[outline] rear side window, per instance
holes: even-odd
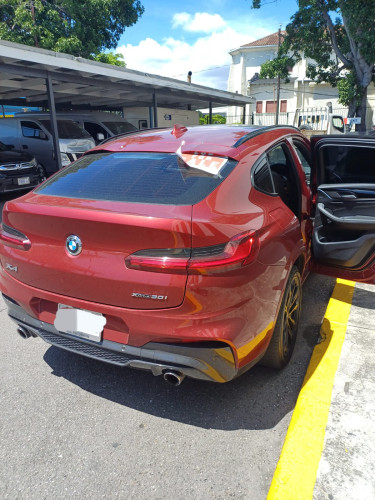
[[[253,176],[253,183],[256,188],[261,191],[267,194],[275,194],[273,183],[271,177],[271,172],[266,158],[264,158],[255,168]]]
[[[375,147],[371,147],[363,145],[353,145],[346,146],[332,145],[322,145],[319,152],[320,160],[322,167],[321,175],[323,183],[375,183]]]
[[[36,190],[39,194],[73,198],[155,204],[172,205],[190,205],[198,203],[216,188],[229,174],[234,168],[237,162],[233,160],[228,160],[217,175],[211,174],[197,168],[191,168],[175,154],[155,153],[103,153],[88,154],[62,170],[42,186]]]
[[[106,121],[104,122],[103,122],[105,126],[109,128],[114,135],[117,135],[137,130],[137,128],[129,122]]]
[[[93,122],[84,122],[84,129],[95,139],[97,139],[97,135],[98,133],[102,133],[103,134],[105,139],[109,137],[109,133],[102,127],[98,124]]]

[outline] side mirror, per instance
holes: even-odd
[[[105,139],[104,134],[99,132],[100,133],[97,133],[96,137],[98,141],[101,141]]]
[[[342,133],[346,132],[345,131],[345,126],[343,118],[339,115],[335,115],[333,116],[332,117],[332,122],[333,128],[337,130]]]
[[[44,140],[48,139],[47,136],[47,135],[44,131],[40,130],[39,133],[38,137],[40,137],[38,138]]]

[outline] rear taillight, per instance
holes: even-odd
[[[130,255],[125,260],[126,267],[133,269],[163,273],[186,274],[187,268],[187,264],[189,260],[191,252],[190,249],[150,249],[146,250],[142,250]]]
[[[229,242],[222,246],[222,250],[220,252],[220,245],[216,246],[216,250],[211,255],[209,252],[210,247],[206,247],[199,249],[193,249],[191,258],[188,264],[188,274],[211,274],[231,271],[248,265],[256,259],[259,249],[259,239],[254,231],[248,231],[234,236]]]
[[[0,230],[0,241],[5,245],[24,250],[29,250],[31,246],[30,240],[21,232],[3,223]]]
[[[189,249],[152,249],[139,251],[128,256],[125,261],[127,267],[133,269],[163,273],[182,274],[195,274],[210,275],[232,271],[248,265],[256,259],[259,249],[259,240],[255,231],[249,231],[234,236],[229,242],[219,245]]]

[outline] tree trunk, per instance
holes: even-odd
[[[356,116],[356,111],[358,106],[356,101],[353,101],[349,103],[348,108],[348,118],[351,118]]]
[[[363,93],[360,104],[356,107],[355,117],[361,118],[361,123],[355,126],[357,127],[355,128],[357,132],[366,132],[366,120],[367,100],[367,87],[363,89]]]

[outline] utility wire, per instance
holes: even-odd
[[[228,64],[226,65],[224,65],[210,68],[194,71],[192,71],[193,74],[202,73],[200,72],[205,72],[217,69],[226,68],[224,67],[229,67],[232,65]],[[171,76],[171,78],[176,78],[179,76],[183,76],[187,74],[185,73],[182,74]]]

